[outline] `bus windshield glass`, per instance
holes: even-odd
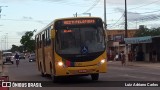
[[[77,27],[64,27],[58,30],[57,29],[56,50],[59,54],[86,54],[100,52],[104,51],[105,49],[104,32],[102,27],[92,26],[85,26],[81,27],[75,26]]]

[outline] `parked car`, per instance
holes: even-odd
[[[29,62],[31,62],[36,61],[35,56],[35,54],[30,54],[29,58]]]
[[[19,59],[25,59],[25,55],[24,54],[20,54]]]
[[[3,52],[2,59],[3,57],[3,64],[8,63],[8,62],[14,64],[14,55],[13,57],[12,52]]]

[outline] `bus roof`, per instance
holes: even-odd
[[[56,19],[51,22],[45,27],[40,30],[35,36],[42,32],[51,26],[57,21],[61,20],[74,19],[78,19],[83,18],[81,19],[86,18],[101,18],[99,17],[69,17],[65,18],[60,18]]]

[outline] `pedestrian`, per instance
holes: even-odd
[[[126,61],[124,51],[122,51],[121,54],[121,60],[122,66],[125,66],[126,65]]]
[[[119,59],[119,54],[117,52],[114,59],[114,61],[118,61]]]

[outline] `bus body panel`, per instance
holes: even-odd
[[[40,71],[44,72],[43,57],[42,56],[42,48],[39,48],[38,51],[38,62],[39,60],[38,64],[39,62]]]
[[[51,49],[52,51],[51,46],[47,46],[45,49],[45,60],[46,64],[45,62],[46,70],[46,74],[50,74],[50,65],[52,58],[51,53],[52,55]]]
[[[103,53],[93,60],[82,62],[74,62],[74,66],[70,67],[65,64],[66,63],[64,59],[64,58],[57,54],[56,50],[54,49],[55,47],[55,41],[51,39],[55,38],[54,39],[56,38],[56,32],[52,32],[52,34],[50,31],[51,45],[47,46],[44,45],[44,54],[41,46],[41,48],[35,48],[37,49],[36,52],[36,56],[38,60],[37,61],[39,69],[42,73],[49,74],[53,74],[55,76],[60,76],[77,75],[87,74],[100,73],[104,73],[107,71],[107,67],[106,52],[106,49]],[[42,30],[39,34],[36,35],[36,37],[41,35],[42,33],[46,33],[45,32],[48,27],[54,26],[54,24],[54,23],[59,20],[63,20],[70,19],[68,20],[74,19],[76,18],[67,18],[65,19],[58,19],[53,22]],[[61,62],[65,65],[62,66],[59,66],[58,63]],[[105,61],[102,65],[101,62],[102,60],[106,60]],[[56,28],[54,27],[52,28],[54,29],[50,29],[55,31],[57,30],[53,30]],[[43,56],[45,56],[45,61],[43,60]],[[52,69],[55,71],[51,72],[51,70]],[[95,18],[96,20],[96,17],[93,17],[93,19]],[[45,41],[41,42],[44,43],[45,43]],[[84,16],[83,19],[85,19]],[[40,37],[36,38],[38,39]],[[90,17],[85,17],[88,18]],[[55,35],[52,35],[53,34]]]
[[[85,74],[100,73],[105,73],[107,70],[106,65],[107,67],[106,52],[104,52],[104,53],[95,59],[91,61],[81,62],[76,62],[74,63],[75,65],[74,67],[69,67],[65,66],[65,65],[60,67],[59,65],[58,67],[58,62],[61,62],[66,63],[64,62],[63,62],[62,57],[58,56],[60,55],[55,54],[55,58],[57,58],[55,63],[56,67],[56,71],[55,76],[61,76],[72,75]],[[105,59],[105,63],[101,64],[100,65],[100,61],[103,59]],[[82,69],[82,72],[77,73],[79,72],[77,71],[81,71]],[[78,67],[78,65],[76,66],[76,64],[80,64]],[[83,72],[83,70],[84,70],[86,71]]]

